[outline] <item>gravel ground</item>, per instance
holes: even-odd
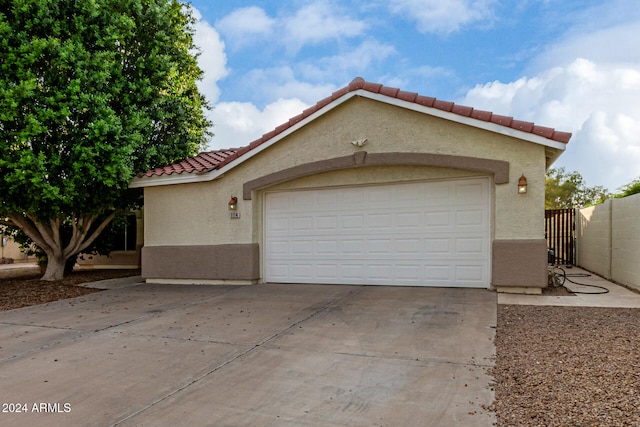
[[[494,406],[499,426],[616,426],[640,426],[640,309],[567,307],[499,305],[496,335],[496,365],[490,372],[496,380]]]

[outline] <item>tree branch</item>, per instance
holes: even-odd
[[[82,229],[78,231],[77,237],[70,242],[69,245],[65,248],[63,254],[67,257],[80,252],[88,247],[99,235],[110,222],[114,219],[118,212],[114,211],[109,215],[89,237],[85,239],[95,219],[95,217],[86,216],[79,220],[82,224]]]
[[[17,227],[17,226],[14,221],[10,220],[9,221],[0,219],[0,225],[8,226],[13,227]]]
[[[52,235],[53,231],[50,227],[45,225],[40,222],[36,221],[36,219],[30,216],[27,216],[36,228],[41,238],[45,242],[45,245],[38,245],[46,252],[48,257],[47,248],[52,255],[57,256],[59,255],[60,248],[55,240]]]
[[[27,217],[15,215],[9,215],[9,217],[15,226],[19,227],[34,243],[45,251],[50,248],[46,241],[42,237],[40,233],[31,220]]]
[[[55,248],[61,248],[62,244],[62,242],[60,234],[60,220],[56,218],[54,218],[49,220],[50,227],[51,233],[51,238],[55,244],[53,247],[55,252]]]
[[[116,216],[118,213],[118,211],[114,211],[106,218],[102,222],[90,236],[89,238],[85,239],[81,246],[77,250],[78,253],[87,248],[100,234]],[[93,223],[94,218],[90,218],[90,223]],[[87,230],[88,232],[88,227]]]

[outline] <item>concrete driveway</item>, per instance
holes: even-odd
[[[497,294],[486,290],[316,285],[182,286],[137,284],[44,305],[0,313],[0,425],[31,426],[323,426],[491,426],[496,418],[482,407],[491,404],[494,398],[487,369],[493,365]]]

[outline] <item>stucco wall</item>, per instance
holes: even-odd
[[[13,263],[26,262],[35,262],[36,258],[33,256],[28,257],[25,253],[21,252],[18,244],[11,238],[7,236],[3,236],[6,238],[6,246],[0,246],[0,257],[13,259]]]
[[[578,265],[601,276],[611,278],[611,214],[612,200],[608,200],[603,204],[578,210],[576,217],[576,260]]]
[[[144,232],[143,209],[135,211],[136,225],[136,244],[135,248],[128,248],[128,250],[120,250],[111,252],[108,256],[81,254],[76,263],[84,268],[115,269],[135,269],[140,268],[141,262],[141,249],[144,244]]]
[[[632,196],[613,200],[612,215],[612,252],[611,263],[612,277],[615,281],[640,288],[640,222],[638,221],[640,209],[640,194]]]
[[[354,98],[344,103],[237,166],[214,181],[198,183],[145,188],[145,248],[143,252],[143,276],[145,272],[144,253],[161,253],[152,248],[170,247],[176,255],[160,262],[188,262],[180,257],[189,252],[178,249],[194,246],[244,245],[240,249],[253,256],[255,246],[263,247],[263,205],[265,192],[273,190],[368,184],[376,183],[486,176],[492,177],[493,173],[483,169],[464,168],[427,164],[417,166],[397,165],[358,164],[346,169],[336,169],[303,177],[297,176],[288,181],[252,186],[247,191],[244,186],[291,168],[304,171],[315,162],[331,159],[381,159],[380,155],[394,153],[427,153],[458,158],[488,159],[508,164],[508,182],[492,184],[492,240],[499,243],[500,253],[527,253],[527,259],[499,272],[499,277],[493,276],[493,281],[527,287],[542,287],[547,284],[543,274],[546,270],[546,249],[521,250],[521,242],[528,248],[538,247],[535,242],[544,240],[544,195],[545,147],[518,139],[364,98]],[[206,262],[231,264],[241,261],[213,248],[216,255]],[[232,196],[238,197],[239,219],[230,218],[227,203]],[[518,178],[523,174],[528,178],[528,193],[523,195],[517,194]],[[494,257],[493,264],[513,263],[513,257]],[[363,147],[355,147],[350,141],[365,139],[369,142]],[[259,281],[261,274],[252,274],[250,281]],[[228,279],[244,280],[239,273]],[[523,267],[533,274],[522,275]]]
[[[638,220],[638,213],[640,209],[640,194],[620,199],[611,199],[600,205],[579,210],[577,222],[577,262],[579,266],[622,284],[640,288],[640,224]]]
[[[544,147],[442,119],[365,99],[356,98],[340,106],[232,170],[218,180],[204,183],[145,188],[145,242],[146,246],[248,243],[256,242],[258,231],[255,225],[261,221],[261,197],[255,197],[250,201],[241,200],[243,182],[287,168],[324,159],[350,155],[362,150],[372,153],[397,152],[422,152],[488,158],[508,161],[510,165],[509,183],[495,186],[494,237],[498,239],[535,239],[544,237],[544,224],[540,210],[543,205],[545,160]],[[478,174],[434,168],[392,168],[382,172],[373,170],[368,173],[337,173],[317,180],[324,185],[334,183],[340,185],[371,182],[442,178]],[[227,204],[231,196],[238,196],[241,219],[230,219]],[[517,195],[516,188],[518,179],[523,172],[530,183],[527,195]],[[368,143],[364,148],[356,148],[349,142],[367,137]],[[301,181],[290,185],[316,185]]]

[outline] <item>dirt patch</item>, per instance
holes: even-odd
[[[35,269],[26,268],[21,271],[4,270],[0,276],[0,311],[8,310],[80,296],[101,291],[76,285],[108,279],[134,276],[140,274],[140,270],[82,270],[73,272],[62,280],[52,282],[39,280],[42,275]]]
[[[496,338],[496,366],[491,372],[495,379],[495,409],[499,426],[640,426],[640,309],[567,307],[499,305]]]

